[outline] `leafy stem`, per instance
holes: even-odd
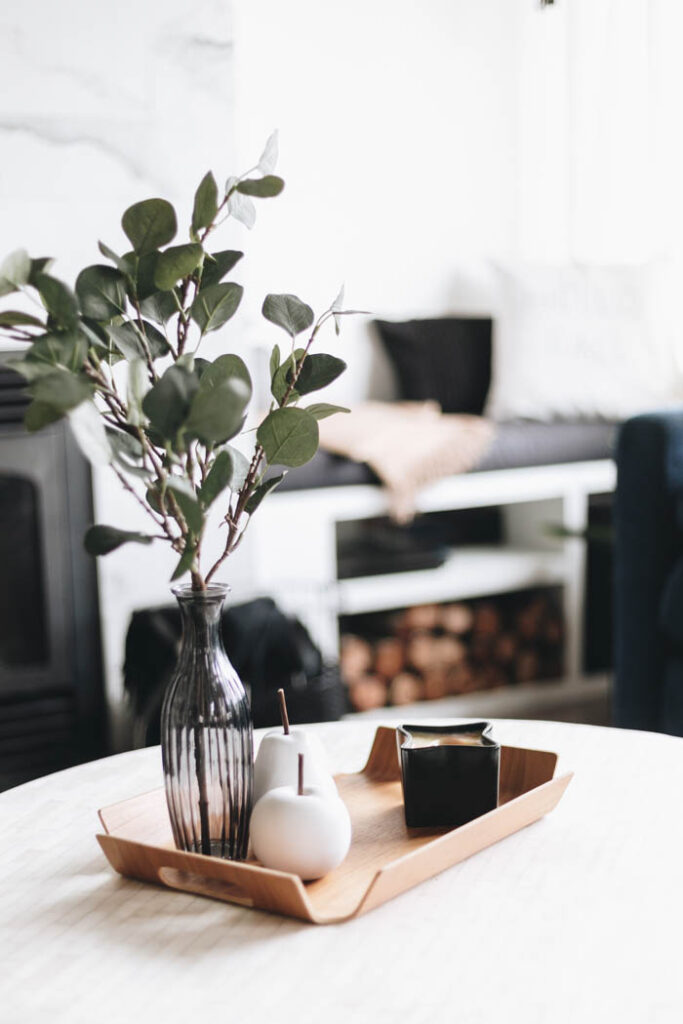
[[[317,420],[340,409],[323,403],[303,407],[301,398],[328,385],[346,366],[334,356],[310,352],[325,322],[343,315],[341,296],[316,320],[312,309],[295,295],[270,294],[262,304],[263,318],[288,334],[293,349],[281,360],[279,345],[274,345],[270,368],[271,403],[257,426],[253,449],[247,457],[231,444],[243,431],[253,387],[247,364],[238,353],[228,350],[210,361],[196,355],[207,335],[223,329],[240,307],[244,288],[228,277],[243,253],[232,250],[208,252],[208,239],[226,219],[238,219],[251,228],[255,217],[254,200],[276,197],[285,183],[273,173],[277,156],[277,136],[270,137],[258,163],[239,177],[229,177],[221,194],[212,173],[208,171],[195,192],[188,244],[173,244],[178,228],[175,208],[165,200],[151,197],[126,209],[120,222],[132,250],[121,256],[100,241],[99,250],[108,263],[84,267],[72,288],[50,274],[51,259],[32,259],[24,249],[10,254],[0,265],[0,294],[24,293],[40,311],[40,316],[13,309],[0,310],[0,334],[26,347],[14,364],[26,379],[31,402],[26,415],[27,427],[34,431],[67,416],[84,451],[111,465],[117,479],[155,526],[149,535],[103,525],[92,527],[85,539],[90,552],[104,555],[124,543],[164,539],[179,558],[173,578],[189,573],[194,589],[203,589],[241,542],[259,504],[285,475],[272,477],[267,471],[270,466],[298,467],[313,457],[318,445]],[[223,501],[226,535],[223,551],[203,576],[202,551],[210,508]],[[193,352],[188,346],[192,328],[199,338]],[[303,348],[295,348],[298,336],[308,337]]]

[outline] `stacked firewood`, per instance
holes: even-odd
[[[341,645],[341,670],[354,710],[367,710],[387,705],[403,705],[519,683],[556,678],[561,674],[563,634],[562,619],[557,593],[550,591],[527,592],[478,601],[418,606],[387,616],[374,616],[358,623],[348,620],[343,625]]]

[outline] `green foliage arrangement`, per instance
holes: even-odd
[[[311,459],[318,448],[318,420],[345,409],[325,403],[302,404],[303,399],[334,381],[347,366],[333,355],[309,352],[322,326],[333,319],[337,333],[344,314],[343,291],[317,319],[311,307],[292,294],[268,294],[262,304],[263,317],[286,332],[291,343],[283,354],[276,343],[270,357],[271,407],[257,428],[251,457],[229,443],[242,432],[253,390],[248,368],[240,355],[230,351],[209,362],[197,355],[205,335],[223,328],[238,310],[244,289],[226,279],[244,253],[234,250],[209,251],[208,238],[225,219],[234,218],[251,227],[256,216],[253,199],[279,196],[285,182],[273,173],[277,159],[277,134],[272,135],[257,165],[244,175],[228,178],[222,194],[211,171],[204,176],[195,194],[188,242],[174,245],[178,222],[172,204],[158,197],[136,203],[124,212],[121,224],[132,250],[120,256],[101,241],[98,248],[108,263],[88,266],[79,273],[73,290],[50,273],[52,259],[31,259],[23,249],[11,254],[0,267],[0,297],[21,291],[35,303],[38,312],[0,311],[0,333],[28,347],[8,362],[25,377],[31,400],[24,419],[27,429],[34,432],[66,416],[84,453],[95,463],[109,464],[125,489],[140,503],[155,527],[150,534],[125,531],[111,525],[93,525],[86,534],[85,546],[92,555],[103,555],[128,542],[166,541],[179,557],[172,580],[190,572],[194,589],[203,589],[242,540],[248,522],[266,495],[282,480],[287,467],[299,467]],[[208,510],[218,499],[225,503],[226,542],[221,556],[204,572],[201,555]],[[265,475],[271,466],[285,467],[280,475]]]

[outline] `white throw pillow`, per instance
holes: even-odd
[[[494,334],[492,378],[486,414],[499,420],[521,417],[536,419],[603,417],[617,419],[683,399],[683,381],[680,364],[682,310],[674,303],[673,268],[655,264],[646,267],[538,266],[528,265],[498,266],[499,298]]]

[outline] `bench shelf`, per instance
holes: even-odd
[[[433,569],[344,579],[337,578],[336,524],[389,514],[385,492],[378,486],[366,485],[313,489],[275,493],[263,506],[250,529],[254,556],[254,586],[304,621],[326,657],[338,658],[339,616],[408,607],[417,604],[467,599],[541,586],[562,586],[566,636],[565,677],[570,682],[581,678],[585,597],[585,542],[579,537],[549,538],[546,525],[553,522],[568,531],[582,531],[587,525],[590,496],[614,491],[617,469],[610,458],[590,461],[470,473],[445,479],[426,488],[418,495],[417,508],[420,513],[498,506],[503,510],[505,543],[500,546],[473,546],[453,550],[443,565]],[[296,546],[283,543],[284,537],[301,537]]]

